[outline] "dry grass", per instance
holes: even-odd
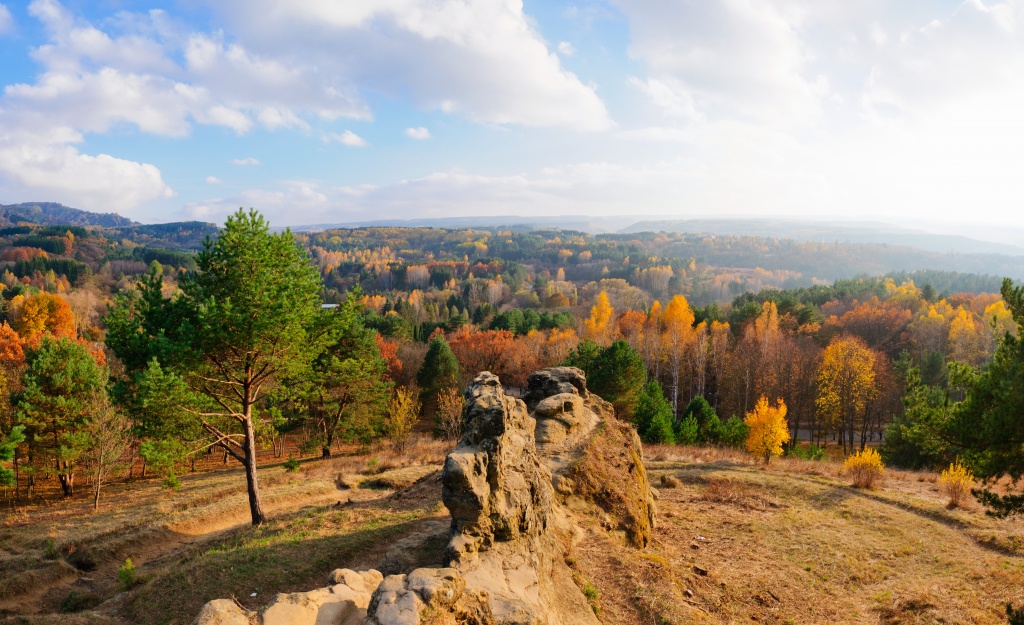
[[[145,579],[158,579],[185,560],[220,549],[226,543],[238,544],[224,560],[282,549],[281,544],[294,545],[301,566],[290,568],[293,584],[314,580],[319,585],[331,558],[350,553],[368,553],[385,538],[416,530],[418,519],[434,514],[440,491],[431,484],[430,504],[416,513],[398,511],[409,508],[405,500],[392,500],[391,491],[407,487],[438,468],[450,445],[416,435],[402,454],[387,446],[341,455],[326,461],[305,461],[294,474],[278,466],[261,466],[261,490],[272,524],[261,530],[247,530],[248,511],[243,472],[234,467],[183,476],[180,492],[165,492],[157,479],[112,484],[96,514],[84,495],[69,501],[37,499],[30,505],[0,511],[0,616],[54,613],[70,592],[87,592],[102,601],[118,593],[116,569],[129,556]],[[310,549],[317,549],[315,532],[340,533],[350,538],[322,542],[330,546],[323,559],[298,553],[305,539]],[[164,605],[162,614],[178,615],[169,621],[157,613],[146,622],[187,622],[195,615],[174,612],[193,608],[180,593],[178,607]],[[312,521],[292,522],[294,516],[312,519],[343,508],[348,520],[339,525],[322,524],[311,530]],[[205,581],[208,592],[216,593],[236,576],[217,572]],[[260,576],[269,588],[283,579],[285,568]],[[352,476],[357,487],[365,480],[375,480],[371,488],[344,488],[342,476]],[[250,531],[262,532],[261,542],[251,538]],[[374,476],[364,475],[373,458]],[[389,502],[375,510],[368,502]],[[245,566],[235,566],[235,571],[253,571]],[[205,562],[216,562],[216,557],[207,554]]]
[[[850,487],[837,463],[781,459],[767,467],[725,458],[716,453],[684,448],[677,456],[708,458],[711,462],[653,461],[648,465],[655,479],[667,473],[681,479],[681,488],[661,491],[654,551],[671,564],[672,577],[664,577],[660,592],[669,594],[673,583],[691,593],[678,599],[701,611],[696,616],[661,621],[676,623],[705,620],[709,622],[812,623],[1005,623],[1003,603],[1024,601],[1024,548],[1024,519],[998,520],[987,517],[978,506],[950,511],[934,477],[920,472],[889,471],[889,478],[879,490],[865,491]],[[607,609],[612,612],[611,596],[602,588]]]
[[[729,504],[753,510],[763,511],[768,509],[781,507],[780,502],[769,494],[763,487],[750,482],[730,477],[711,476],[706,479],[706,487],[700,497],[702,501]]]

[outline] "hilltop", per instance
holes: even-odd
[[[65,206],[59,203],[51,202],[27,202],[10,205],[0,205],[0,222],[4,225],[14,225],[27,223],[45,226],[62,225],[116,227],[127,227],[138,223],[114,213],[96,213]]]

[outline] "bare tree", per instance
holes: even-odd
[[[94,403],[94,413],[86,428],[90,441],[85,456],[92,466],[92,476],[95,483],[93,508],[97,511],[103,481],[116,469],[132,442],[131,422],[125,415],[112,406],[104,393],[96,396]]]

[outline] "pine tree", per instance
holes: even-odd
[[[438,334],[430,342],[427,353],[421,367],[417,373],[417,383],[421,390],[421,400],[428,413],[432,415],[436,409],[438,393],[445,389],[458,387],[459,377],[459,363],[450,347],[442,335]]]
[[[163,297],[159,275],[140,283],[138,296],[123,298],[108,318],[110,346],[131,371],[140,372],[154,357],[165,371],[165,379],[176,391],[174,408],[204,430],[211,442],[244,465],[252,525],[266,522],[259,486],[256,461],[257,433],[272,433],[272,414],[260,405],[273,385],[305,368],[324,348],[326,334],[319,323],[325,313],[319,308],[322,283],[319,273],[289,231],[272,234],[265,219],[255,211],[239,210],[228,218],[217,239],[207,239],[197,258],[197,271],[182,278],[180,296],[170,299]]]
[[[644,385],[637,397],[636,405],[633,411],[633,421],[641,438],[646,442],[670,444],[674,442],[672,406],[665,397],[660,383],[653,379]]]
[[[69,338],[56,339],[45,335],[36,349],[29,350],[22,378],[23,390],[15,399],[18,423],[24,426],[29,443],[33,465],[41,472],[56,476],[66,497],[73,496],[75,472],[79,458],[89,447],[88,423],[92,416],[96,397],[104,395],[107,377],[106,369],[98,365],[85,347]]]

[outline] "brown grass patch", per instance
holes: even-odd
[[[764,488],[754,484],[729,477],[711,476],[706,479],[706,487],[700,498],[702,501],[729,504],[752,510],[764,511],[770,508],[778,508],[781,504],[777,499],[768,494]]]

